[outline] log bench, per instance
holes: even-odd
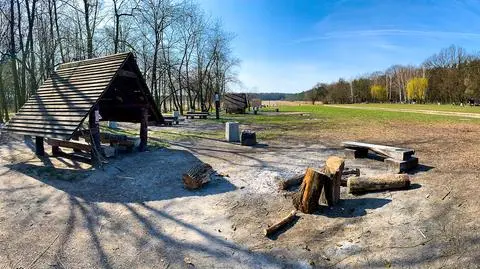
[[[123,147],[129,152],[133,151],[134,147],[139,145],[137,144],[139,144],[138,138],[133,138],[126,135],[114,134],[104,132],[100,132],[100,142],[106,144],[108,144],[113,147]],[[85,140],[85,141],[90,142],[91,140],[88,130],[82,133],[82,135]]]
[[[388,170],[397,173],[406,172],[415,168],[418,166],[418,158],[414,157],[415,151],[414,149],[402,148],[390,146],[358,142],[346,141],[348,142],[342,142],[344,148],[345,157],[351,159],[361,158],[365,158],[368,156],[368,152],[371,151],[375,153],[384,158],[384,161],[387,166]]]
[[[188,120],[188,118],[195,119],[193,118],[198,117],[200,119],[208,119],[206,118],[210,115],[209,114],[208,112],[187,112],[186,115],[185,115]]]
[[[76,141],[70,141],[48,138],[50,139],[46,139],[47,144],[48,144],[53,147],[52,148],[52,154],[53,156],[57,156],[61,153],[60,148],[61,147],[69,148],[72,149],[77,152],[79,151],[83,151],[88,153],[92,151],[92,146],[89,144],[84,142]]]

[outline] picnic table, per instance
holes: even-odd
[[[186,115],[187,120],[188,118],[195,119],[193,118],[198,117],[200,119],[207,119],[207,117],[211,114],[208,112],[187,112]]]

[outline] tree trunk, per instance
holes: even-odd
[[[55,20],[55,25],[57,37],[57,42],[59,46],[62,63],[65,63],[66,61],[62,43],[59,27],[58,22],[58,17],[57,6],[56,2],[58,1],[53,0],[53,4]]]
[[[3,83],[3,68],[0,64],[0,122],[3,122],[3,120],[8,121],[9,121],[8,108],[7,101],[6,103],[6,98],[5,89]]]
[[[22,21],[21,16],[17,16],[18,21],[17,22],[18,26],[19,42],[20,49],[22,53],[22,58],[21,65],[22,63],[21,73],[21,77],[20,75],[21,80],[19,96],[17,98],[18,102],[17,106],[20,107],[23,105],[26,100],[26,70],[27,62],[26,64],[27,56],[27,55],[22,35]],[[21,1],[17,0],[17,14],[21,14],[20,2]],[[16,113],[18,110],[16,106],[15,111]]]
[[[10,60],[12,75],[13,75],[14,89],[14,105],[15,111],[18,111],[19,107],[20,90],[18,74],[17,67],[17,59],[15,51],[16,50],[15,41],[15,34],[14,36],[15,31],[14,26],[15,28],[15,22],[14,17],[15,19],[14,6],[14,1],[12,0],[10,2],[10,54],[11,62]],[[20,14],[17,15],[20,16]]]
[[[410,184],[410,177],[406,174],[386,174],[372,177],[359,176],[361,177],[352,177],[348,178],[347,183],[348,193],[363,193],[371,191],[391,190],[396,189],[405,189],[409,188]]]

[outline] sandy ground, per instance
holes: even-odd
[[[88,165],[62,158],[47,157],[39,159],[33,154],[31,142],[3,136],[0,147],[0,268],[306,268],[396,267],[415,268],[479,268],[480,260],[479,198],[464,199],[477,194],[474,188],[467,189],[464,182],[478,183],[478,173],[447,171],[425,164],[412,173],[413,188],[405,191],[381,192],[358,196],[348,195],[342,187],[342,203],[336,208],[324,208],[316,214],[302,215],[296,223],[272,239],[265,238],[262,233],[263,228],[288,214],[293,208],[289,192],[277,192],[277,179],[304,171],[307,166],[320,166],[328,156],[342,154],[336,143],[330,144],[314,143],[306,144],[296,141],[283,141],[264,143],[257,147],[246,147],[210,139],[188,138],[173,142],[171,147],[140,153],[126,154],[112,160],[102,169],[90,170]],[[218,173],[208,185],[197,191],[184,190],[180,175],[197,162],[209,162]],[[367,160],[347,160],[346,165],[350,168],[360,168],[363,174],[378,174],[386,171],[381,161]],[[188,130],[206,128],[201,124],[184,124]],[[462,178],[458,183],[451,184],[459,174]],[[420,161],[428,156],[420,154]],[[463,186],[465,191],[454,189]]]

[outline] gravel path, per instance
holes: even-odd
[[[476,118],[476,119],[480,118],[480,113],[457,112],[451,111],[439,111],[433,110],[411,109],[401,109],[391,108],[369,107],[349,106],[347,105],[326,105],[326,106],[342,108],[356,109],[371,110],[387,111],[394,112],[417,113],[422,114],[439,115],[444,116],[448,116],[468,118]]]

